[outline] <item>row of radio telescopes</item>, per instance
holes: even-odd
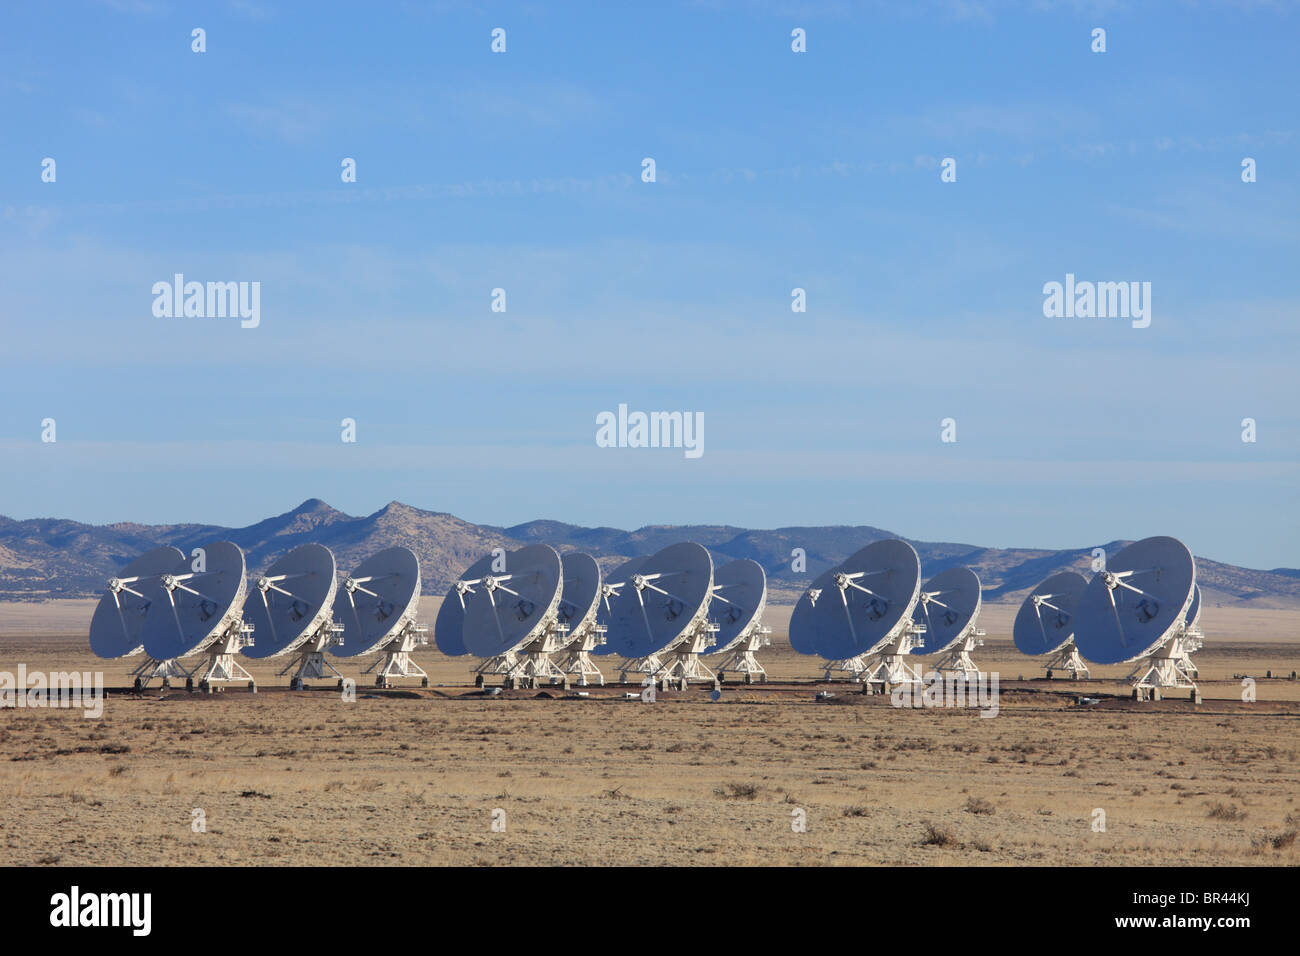
[[[629,561],[605,576],[592,556],[535,543],[514,551],[497,550],[471,566],[453,584],[436,618],[434,640],[443,654],[478,658],[477,679],[499,674],[506,687],[605,682],[595,658],[618,655],[620,677],[684,688],[690,682],[722,680],[729,671],[749,682],[768,678],[756,655],[771,639],[762,619],[767,597],[766,574],[759,563],[745,558],[716,567],[706,547],[687,541]],[[421,575],[415,553],[401,546],[380,551],[340,578],[332,551],[318,543],[299,546],[250,579],[240,547],[217,541],[195,551],[193,561],[177,548],[163,547],[144,554],[112,577],[90,623],[90,648],[103,659],[145,655],[133,673],[137,686],[184,677],[189,685],[252,679],[236,658],[283,659],[294,686],[339,673],[324,654],[344,658],[381,653],[368,669],[382,686],[395,677],[427,677],[410,653],[427,642],[427,628],[416,622]],[[823,658],[826,678],[839,673],[878,689],[922,679],[909,657],[940,655],[937,672],[978,679],[972,651],[982,645],[980,581],[971,568],[950,567],[923,583],[917,551],[901,539],[872,543],[817,578],[794,607],[788,634],[794,651]],[[1013,639],[1022,654],[1050,656],[1046,668],[1087,678],[1088,664],[1141,663],[1130,676],[1136,688],[1195,687],[1196,669],[1189,655],[1200,647],[1200,595],[1191,551],[1174,538],[1155,536],[1126,547],[1089,581],[1076,571],[1054,574],[1031,591],[1015,620]],[[190,669],[180,662],[197,654],[206,658]]]

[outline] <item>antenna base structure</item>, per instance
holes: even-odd
[[[978,628],[973,630],[955,644],[935,666],[935,670],[940,674],[960,674],[972,679],[977,679],[980,672],[969,652],[984,645],[985,630]]]
[[[378,659],[362,672],[365,676],[378,669],[376,676],[376,686],[387,686],[390,679],[395,677],[406,678],[418,677],[427,681],[428,675],[411,657],[411,652],[417,647],[428,645],[427,626],[408,621],[395,638],[379,648],[385,657]]]
[[[144,661],[130,672],[136,690],[145,690],[154,678],[160,678],[166,683],[173,678],[191,678],[193,672],[186,669],[177,659],[157,660],[147,656]]]
[[[579,686],[587,686],[591,677],[601,686],[604,686],[605,681],[602,673],[591,659],[591,653],[598,646],[605,645],[607,626],[598,624],[591,627],[576,640],[567,645],[557,666],[563,675],[576,675]]]
[[[922,682],[921,677],[916,667],[907,663],[905,653],[891,652],[879,656],[876,663],[861,681],[873,685],[879,685],[882,692],[886,685],[893,686],[904,684],[918,684]]]
[[[508,675],[517,665],[517,655],[512,651],[507,652],[484,660],[471,672],[480,678],[493,675]]]
[[[671,659],[655,676],[662,684],[665,689],[675,684],[680,690],[685,690],[690,682],[716,682],[717,678],[713,671],[700,661],[700,654],[715,644],[718,626],[704,620],[685,637],[668,648],[667,653],[671,654]]]
[[[860,678],[861,682],[879,686],[882,692],[886,685],[895,686],[902,684],[918,684],[922,682],[918,667],[907,663],[907,657],[913,649],[922,645],[926,631],[926,625],[912,622],[888,645],[875,654],[875,662],[865,677]]]
[[[657,653],[635,659],[625,659],[620,669],[620,682],[628,683],[628,674],[640,674],[652,679],[663,670],[665,666]]]
[[[744,683],[753,683],[756,678],[760,682],[767,682],[767,673],[756,657],[756,651],[771,645],[771,628],[759,624],[738,645],[726,662],[718,669],[717,676],[719,680],[725,679],[725,674],[729,671],[742,675]]]
[[[196,667],[194,673],[198,674],[197,685],[205,689],[215,682],[249,681],[250,686],[255,682],[251,675],[245,670],[235,657],[240,649],[253,645],[253,626],[237,620],[214,642],[203,651],[208,661],[201,674]]]
[[[1169,640],[1150,657],[1140,662],[1129,676],[1137,698],[1145,700],[1155,697],[1154,691],[1167,689],[1186,689],[1194,692],[1198,689],[1196,682],[1199,672],[1190,655],[1203,646],[1203,636],[1198,628],[1192,628]]]
[[[327,620],[295,653],[286,666],[279,671],[277,676],[282,676],[291,671],[295,671],[292,682],[300,685],[303,680],[317,680],[326,679],[329,675],[342,679],[343,675],[325,658],[324,652],[328,647],[340,645],[343,641],[344,625]]]
[[[568,640],[568,627],[559,623],[550,625],[541,637],[513,651],[515,662],[506,673],[506,681],[510,686],[530,688],[537,688],[542,683],[559,684],[565,681],[565,672],[551,660],[551,655],[563,649]]]
[[[1088,666],[1080,654],[1072,639],[1063,646],[1046,666],[1046,672],[1049,679],[1055,671],[1061,671],[1068,672],[1072,680],[1084,680],[1089,679],[1090,674]]]
[[[824,680],[828,682],[837,679],[832,675],[841,674],[855,682],[860,682],[863,675],[869,668],[864,654],[848,658],[829,661],[824,670]]]

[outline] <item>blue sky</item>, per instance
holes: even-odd
[[[315,495],[356,514],[393,500],[503,526],[537,517],[627,527],[653,523],[874,524],[912,537],[1000,546],[1072,547],[1162,533],[1182,537],[1199,554],[1254,567],[1300,566],[1299,332],[1300,12],[1294,4],[793,3],[599,4],[179,4],[124,1],[6,9],[0,44],[0,514],[244,525]],[[192,280],[261,282],[261,323],[153,316],[151,286],[179,271]],[[1152,283],[1152,323],[1043,317],[1043,285],[1065,278]],[[597,448],[595,417],[616,407],[703,412],[705,451]],[[791,288],[807,289],[808,312],[791,313]],[[357,159],[357,183],[340,182],[342,158]],[[357,420],[357,443],[340,442],[342,418]],[[1107,29],[1107,52],[1090,52],[1092,28]],[[492,28],[506,29],[507,53],[490,52]],[[957,160],[957,182],[940,182],[942,158]],[[1242,158],[1256,159],[1258,182],[1241,182]],[[206,29],[207,53],[191,52],[192,28]],[[495,287],[507,290],[507,313],[489,311]],[[793,28],[807,30],[807,53],[790,51]],[[656,159],[657,182],[640,181],[642,158]],[[57,442],[40,442],[42,419],[56,419]],[[42,158],[56,159],[57,182],[41,182]],[[957,420],[957,442],[939,441],[945,417]],[[1258,441],[1240,441],[1244,417],[1257,420]]]

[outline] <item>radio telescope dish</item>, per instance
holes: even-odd
[[[1197,584],[1194,588],[1192,601],[1185,616],[1186,628],[1189,632],[1198,629],[1202,607],[1202,596],[1200,587]]]
[[[792,613],[789,628],[789,641],[792,649],[801,654],[808,655],[816,655],[816,616],[814,612],[817,602],[834,584],[834,573],[836,569],[832,568],[817,577],[812,584],[799,598]]]
[[[608,629],[611,623],[613,611],[611,603],[628,584],[632,577],[651,557],[647,555],[634,557],[626,561],[603,579],[601,587],[601,596],[597,611],[597,622]],[[601,656],[608,656],[616,653],[616,647],[607,639],[605,643],[594,648],[592,653]]]
[[[563,589],[558,612],[558,624],[567,629],[567,638],[562,658],[556,663],[560,673],[576,675],[580,685],[586,686],[590,677],[604,685],[603,675],[590,659],[591,654],[598,653],[605,641],[606,627],[598,622],[598,615],[603,603],[603,584],[599,565],[591,555],[578,552],[571,552],[562,556]]]
[[[727,651],[747,636],[747,631],[761,619],[765,606],[767,593],[765,572],[761,565],[750,559],[739,559],[722,566],[716,571],[709,609],[710,618],[719,627],[715,644],[703,653],[715,654]]]
[[[979,578],[973,570],[967,567],[953,567],[937,574],[922,586],[919,601],[913,615],[914,622],[925,625],[925,634],[921,645],[913,650],[912,654],[929,655],[941,653],[951,648],[971,630],[981,608],[981,592]]]
[[[341,645],[330,649],[332,654],[345,657],[355,657],[375,651],[384,651],[384,658],[378,659],[362,673],[368,674],[377,670],[376,685],[388,686],[391,677],[420,677],[424,686],[428,685],[428,675],[410,656],[415,647],[427,645],[427,627],[417,624],[416,619],[421,588],[418,557],[410,548],[400,546],[383,550],[363,561],[343,582],[335,598],[335,613],[342,622],[343,640]]]
[[[467,568],[453,584],[442,603],[435,621],[435,643],[440,651],[449,656],[463,656],[469,653],[464,641],[464,628],[466,607],[472,585],[468,582],[480,580],[490,572],[494,559],[493,555],[488,555]]]
[[[1079,601],[1087,585],[1087,578],[1075,571],[1066,571],[1050,576],[1034,588],[1026,598],[1018,613],[1013,626],[1013,640],[1019,652],[1031,656],[1052,653],[1062,648],[1074,634],[1076,613]]]
[[[548,545],[536,544],[505,554],[504,572],[485,576],[473,586],[466,603],[464,629],[464,643],[469,652],[477,656],[492,658],[508,653],[542,635],[555,621],[562,589],[562,566],[559,554]]]
[[[334,599],[334,613],[344,627],[343,643],[331,649],[331,654],[342,657],[356,657],[375,651],[390,640],[408,622],[414,619],[420,592],[420,575],[418,558],[410,548],[394,547],[379,552],[364,560],[351,574],[346,576]]]
[[[234,625],[239,623],[245,596],[245,560],[242,551],[230,541],[218,541],[202,548],[204,570],[196,572],[187,564],[177,573],[162,574],[153,589],[155,605],[145,619],[143,634],[144,651],[157,662],[177,659],[200,652],[219,639]]]
[[[915,549],[909,543],[896,539],[876,541],[857,552],[832,572],[831,588],[818,599],[814,612],[814,638],[817,651],[824,659],[839,660],[879,653],[912,627],[911,617],[920,592],[920,561]]]
[[[571,638],[575,638],[594,624],[601,599],[601,577],[598,563],[590,554],[571,552],[562,556],[563,589],[558,610],[558,622],[566,627]]]
[[[337,583],[335,557],[327,547],[313,542],[295,548],[275,561],[264,573],[253,578],[255,591],[245,603],[244,619],[253,625],[258,636],[255,645],[242,651],[246,656],[256,659],[270,659],[293,653],[332,620]]]
[[[1177,539],[1161,536],[1144,539],[1125,548],[1108,560],[1106,570],[1097,574],[1088,585],[1079,603],[1075,640],[1081,654],[1090,661],[1100,664],[1114,664],[1132,662],[1146,656],[1166,642],[1185,625],[1195,586],[1195,561],[1187,547]]]
[[[134,656],[143,650],[143,627],[148,612],[158,593],[154,586],[162,574],[180,574],[187,569],[183,552],[174,547],[160,547],[147,552],[129,563],[108,581],[107,588],[96,608],[90,624],[89,640],[92,651],[97,657],[110,659]]]
[[[713,562],[708,550],[698,543],[686,542],[666,547],[647,559],[610,601],[609,643],[626,658],[621,673],[625,681],[629,672],[643,673],[648,681],[660,679],[665,690],[674,685],[684,690],[691,681],[716,681],[716,676],[700,660],[700,654],[713,644],[718,627],[708,621],[708,610],[713,590]],[[665,665],[658,655],[671,651],[672,660]]]
[[[713,564],[707,549],[693,541],[668,546],[652,556],[633,574],[617,596],[612,598],[608,640],[617,652],[628,658],[636,659],[647,658],[669,647],[702,621],[706,613],[713,583]]]
[[[748,684],[757,676],[760,681],[766,681],[766,673],[754,654],[757,650],[770,645],[770,628],[764,627],[761,621],[767,598],[766,575],[761,565],[750,559],[738,559],[716,570],[709,607],[710,618],[717,628],[713,646],[703,650],[704,654],[730,653],[730,657],[718,670],[719,680],[729,671],[739,672]]]
[[[1013,626],[1013,641],[1020,652],[1030,656],[1053,654],[1052,660],[1045,665],[1048,679],[1052,678],[1054,670],[1068,671],[1073,679],[1088,678],[1089,670],[1073,641],[1078,605],[1088,582],[1082,574],[1069,570],[1050,576],[1034,587],[1021,606]]]

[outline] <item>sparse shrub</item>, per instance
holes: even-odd
[[[973,796],[968,798],[965,808],[966,812],[978,815],[992,815],[995,811],[994,805],[989,801],[980,797]]]
[[[1235,805],[1230,805],[1219,802],[1209,805],[1208,817],[1212,819],[1216,819],[1228,821],[1238,821],[1246,818],[1246,813]]]
[[[956,842],[956,838],[951,829],[941,824],[925,821],[923,825],[925,829],[922,845],[933,846],[947,846],[952,845]]]
[[[747,783],[727,783],[723,789],[713,791],[725,799],[738,799],[753,800],[757,797],[759,788],[755,785]]]
[[[1294,845],[1300,833],[1295,828],[1276,835],[1262,834],[1256,838],[1252,839],[1252,848],[1257,853],[1262,853],[1269,849],[1278,850],[1287,849]]]

